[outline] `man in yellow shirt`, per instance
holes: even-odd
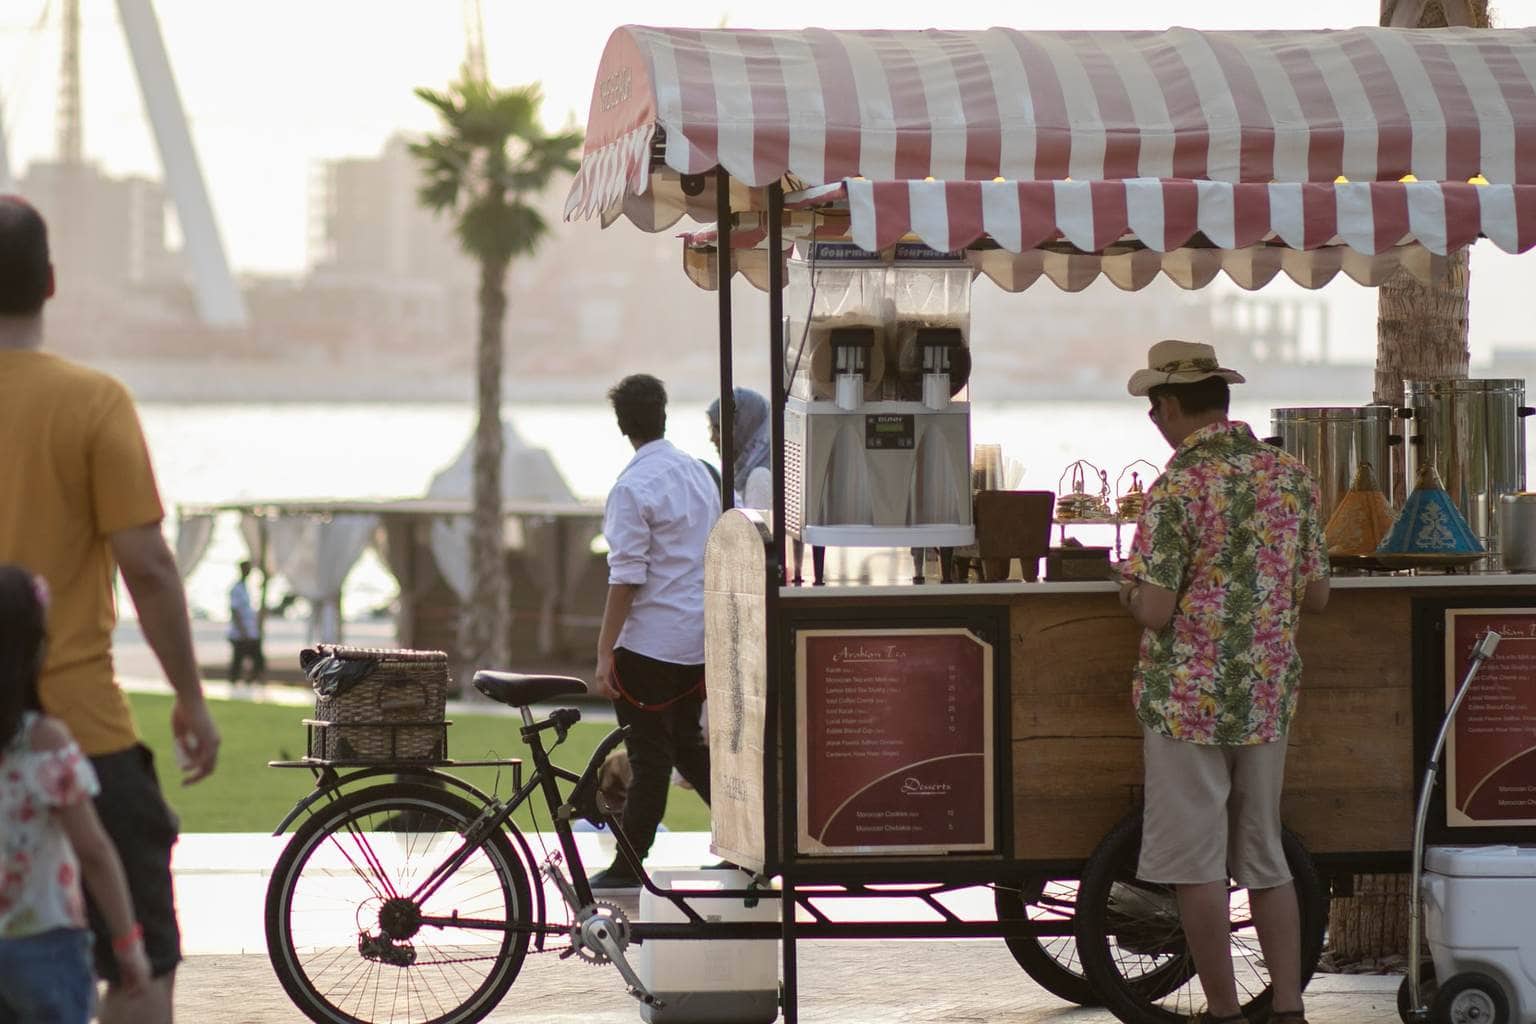
[[[16,197],[0,196],[0,562],[16,562],[45,578],[52,592],[47,659],[39,687],[44,710],[64,721],[93,762],[102,785],[96,806],[124,864],[156,982],[132,996],[118,988],[112,945],[128,937],[112,935],[92,908],[98,973],[110,983],[98,1017],[103,1024],[168,1024],[172,1017],[171,990],[180,950],[170,872],[170,852],[178,827],[158,788],[150,751],[143,746],[112,666],[111,633],[116,621],[114,577],[120,570],[147,639],[176,695],[171,718],[186,783],[196,782],[214,770],[220,738],[202,694],[180,575],[161,531],[163,512],[137,414],[127,390],[113,378],[39,350],[43,339],[43,305],[55,292],[45,224],[34,208]]]

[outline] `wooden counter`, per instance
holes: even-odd
[[[1077,861],[1085,857],[1118,819],[1134,806],[1142,778],[1140,730],[1128,698],[1140,631],[1119,605],[1115,583],[1041,583],[870,586],[780,587],[779,606],[793,618],[908,606],[1006,606],[1009,629],[1008,746],[1012,764],[1013,855],[1021,860]],[[1410,847],[1414,801],[1421,770],[1414,762],[1412,599],[1430,596],[1528,599],[1536,593],[1536,575],[1491,575],[1336,577],[1327,612],[1303,618],[1300,646],[1305,667],[1298,711],[1290,736],[1284,818],[1314,853],[1401,853]],[[721,673],[743,670],[742,655],[763,664],[764,649],[735,631],[763,633],[761,593],[744,601],[740,591],[761,588],[750,566],[737,565],[734,574],[713,562],[706,608],[712,699]],[[792,664],[780,659],[778,694],[793,693]]]

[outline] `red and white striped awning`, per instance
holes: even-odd
[[[567,202],[567,217],[628,215],[655,231],[689,213],[713,221],[713,196],[685,194],[680,176],[706,174],[718,165],[752,189],[783,180],[793,189],[860,177],[873,181],[1093,181],[1155,179],[1271,184],[1398,181],[1408,174],[1426,182],[1464,182],[1480,174],[1493,184],[1536,184],[1536,29],[1356,30],[1299,32],[1024,32],[1001,28],[973,32],[684,30],[626,26],[613,33],[602,59],[589,116],[585,156]]]
[[[704,224],[715,220],[714,189],[699,177],[721,167],[732,176],[733,250],[762,242],[763,187],[781,181],[801,207],[830,207],[822,227],[874,250],[911,237],[943,250],[970,248],[972,263],[1004,287],[1021,288],[1042,277],[1073,289],[1104,273],[1122,287],[1141,287],[1159,273],[1196,288],[1223,270],[1245,287],[1258,287],[1280,271],[1313,288],[1342,271],[1364,284],[1378,283],[1402,266],[1426,280],[1437,273],[1446,255],[1483,236],[1512,253],[1536,243],[1536,28],[1207,33],[1194,31],[1031,33],[999,28],[981,32],[700,31],[629,26],[615,31],[604,54],[589,119],[586,154],[567,201],[566,218],[627,216],[645,230],[660,231],[686,215]],[[713,265],[712,246],[689,245],[684,266],[697,283]],[[735,250],[731,264],[761,285],[768,258]]]
[[[1068,290],[1078,290],[1102,274],[1129,291],[1142,288],[1161,273],[1186,288],[1201,287],[1222,271],[1244,288],[1260,288],[1281,271],[1303,287],[1320,288],[1341,271],[1365,286],[1380,284],[1401,266],[1427,282],[1440,274],[1446,256],[1482,236],[1506,252],[1523,252],[1536,244],[1536,186],[1417,182],[1317,184],[1235,184],[1221,182],[1135,179],[1097,182],[876,182],[853,180],[789,196],[786,237],[845,238],[872,252],[914,238],[939,251],[967,250],[973,265],[1004,288],[1019,291],[1043,277]],[[734,269],[766,288],[767,256],[742,251],[760,247],[767,233],[761,215],[740,215],[731,236]],[[695,283],[712,289],[717,232],[710,230],[685,236],[685,270]]]

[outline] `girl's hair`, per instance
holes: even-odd
[[[43,663],[46,634],[45,591],[36,577],[18,565],[0,564],[0,748],[9,745],[19,729],[24,711],[41,709],[38,691],[38,679]]]

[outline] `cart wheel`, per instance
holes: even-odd
[[[1421,1024],[1426,1017],[1416,1017],[1413,1012],[1416,1008],[1411,1005],[1408,980],[1405,975],[1398,989],[1397,1000],[1398,1015],[1403,1024]],[[1432,1006],[1437,990],[1433,964],[1427,958],[1421,963],[1420,978],[1420,996],[1424,1007]]]
[[[1463,972],[1451,976],[1440,986],[1431,1006],[1431,1021],[1435,1024],[1509,1024],[1510,1015],[1508,1000],[1501,985],[1488,975],[1476,972]]]
[[[1037,984],[1063,1000],[1083,1006],[1097,1006],[1100,1001],[1083,974],[1073,935],[1016,935],[1004,937],[1013,958]],[[1015,888],[999,885],[994,888],[996,913],[999,921],[1022,920],[1071,923],[1076,901],[1077,883],[1073,881],[1032,879]]]
[[[1195,966],[1184,939],[1173,888],[1137,881],[1135,874],[1141,837],[1141,813],[1137,811],[1123,819],[1102,841],[1087,862],[1077,898],[1075,935],[1085,975],[1107,1009],[1126,1024],[1181,1024],[1204,1007],[1204,999],[1195,980]],[[1249,912],[1247,889],[1230,889],[1231,946],[1238,989],[1247,1019],[1263,1019],[1273,995]],[[1283,838],[1287,863],[1293,875],[1301,919],[1303,987],[1311,978],[1321,952],[1328,908],[1315,866],[1296,835],[1286,831]]]

